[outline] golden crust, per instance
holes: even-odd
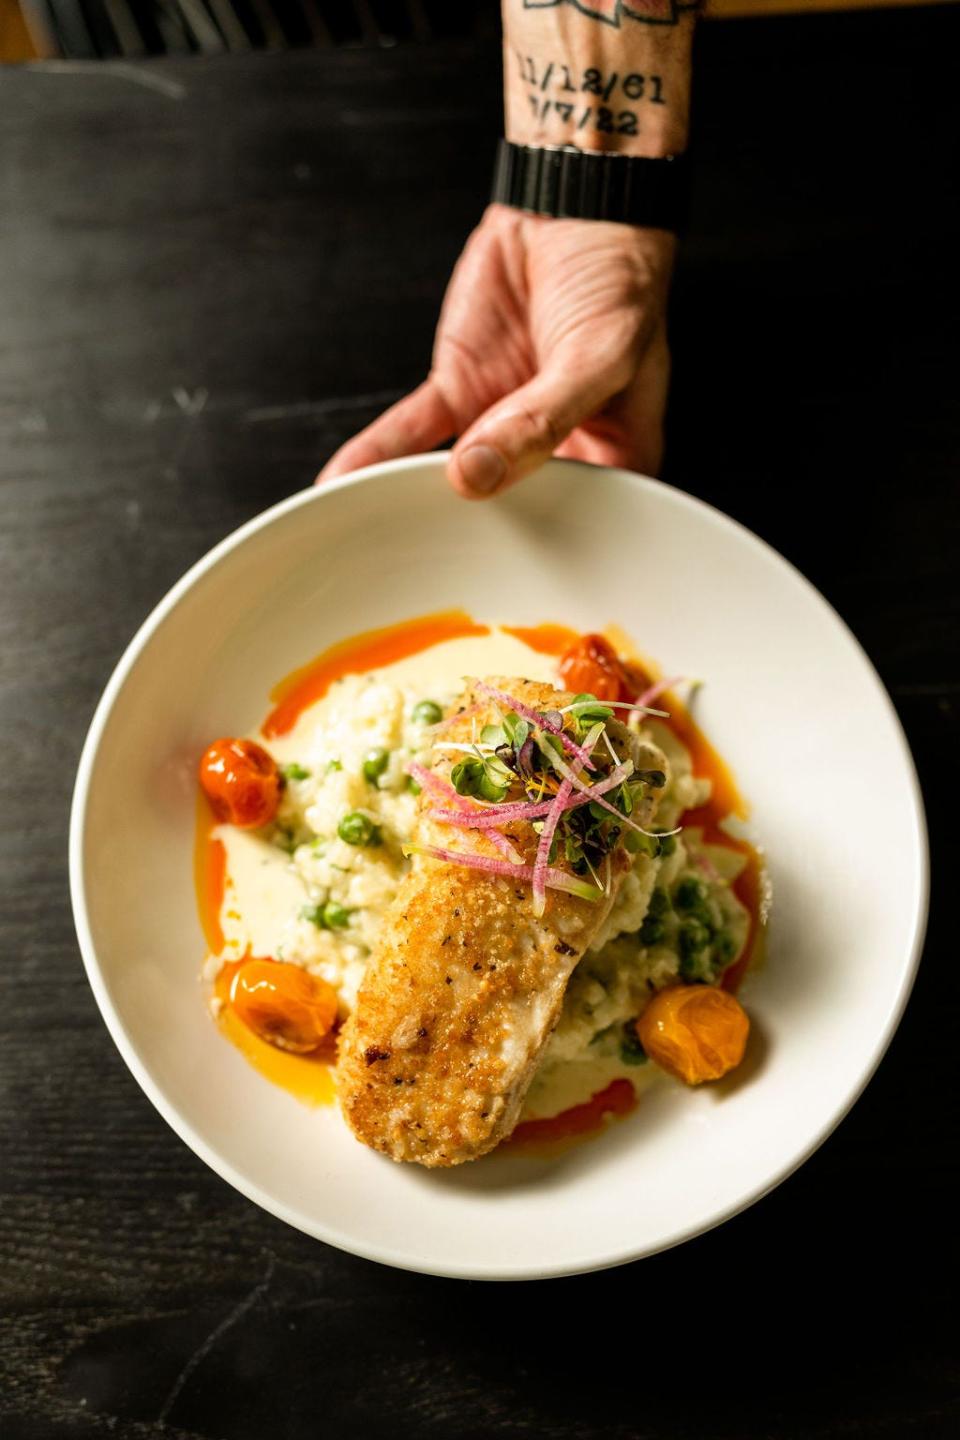
[[[355,1010],[341,1034],[337,1087],[344,1115],[359,1140],[397,1160],[413,1160],[427,1166],[448,1166],[481,1156],[512,1131],[543,1048],[558,1020],[569,976],[604,919],[631,861],[621,847],[611,855],[610,898],[603,906],[550,890],[544,916],[533,917],[530,884],[427,858],[417,861],[384,921],[380,942],[368,965]],[[493,683],[536,709],[556,708],[571,698],[544,685],[512,679]],[[488,850],[465,833],[422,820],[423,837],[450,848]],[[481,711],[451,722],[447,737],[467,736],[494,715],[481,700]],[[529,825],[516,825],[513,838],[529,864],[537,843]],[[617,748],[639,760],[641,748],[635,737],[618,725]],[[663,769],[661,752],[646,747],[643,763]],[[650,797],[641,819],[651,820],[657,799]],[[449,761],[437,761],[437,773],[448,773]],[[469,694],[464,703],[471,710],[478,697]]]

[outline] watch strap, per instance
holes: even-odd
[[[685,154],[660,158],[581,150],[573,146],[525,146],[502,139],[499,144],[491,199],[538,215],[601,220],[679,231],[687,217],[688,161]]]

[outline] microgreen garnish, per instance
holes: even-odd
[[[503,851],[513,837],[502,829],[520,822],[528,823],[538,840],[534,865],[527,868],[532,882],[534,914],[542,915],[547,888],[562,888],[586,898],[609,894],[612,852],[621,844],[632,852],[658,856],[664,840],[638,823],[635,815],[644,816],[651,792],[666,785],[665,772],[655,769],[634,772],[620,724],[608,733],[617,706],[583,692],[562,709],[538,711],[480,680],[474,689],[491,700],[494,720],[479,728],[475,722],[471,741],[436,741],[436,750],[452,753],[448,800],[437,799],[433,819],[450,826],[479,832]],[[470,865],[469,852],[428,849],[424,853]],[[490,869],[506,863],[477,855],[475,868]],[[493,872],[521,876],[522,866]]]
[[[451,780],[458,795],[471,796],[495,803],[503,802],[513,778],[511,773],[497,757],[474,756],[465,758],[456,764],[451,771]]]

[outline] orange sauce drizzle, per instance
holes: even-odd
[[[304,710],[324,696],[333,682],[350,673],[364,673],[418,653],[441,642],[471,636],[482,636],[490,633],[490,627],[476,622],[462,609],[436,613],[367,632],[330,647],[304,666],[292,672],[274,688],[270,696],[275,706],[262,726],[263,736],[273,738],[289,733]]]
[[[517,1125],[505,1145],[521,1147],[548,1145],[593,1133],[604,1128],[609,1117],[622,1118],[636,1108],[637,1100],[633,1085],[626,1078],[617,1078],[589,1100],[549,1118],[524,1121]]]
[[[223,843],[213,835],[217,822],[204,795],[200,791],[197,802],[194,853],[194,876],[200,921],[210,954],[219,954],[224,946],[225,940],[220,921],[226,881],[226,852]]]
[[[308,1055],[299,1055],[287,1052],[265,1041],[239,1019],[230,1002],[230,990],[234,976],[250,955],[246,955],[235,961],[226,962],[219,971],[214,984],[214,994],[221,1003],[217,1019],[221,1031],[236,1047],[250,1064],[268,1080],[288,1091],[303,1103],[314,1106],[331,1103],[335,1097],[335,1087],[331,1068],[336,1061],[336,1038],[332,1033],[318,1050]]]
[[[332,683],[350,673],[363,673],[413,655],[445,640],[490,634],[490,626],[476,622],[464,611],[453,609],[364,633],[331,647],[280,682],[269,695],[274,705],[261,730],[267,739],[289,733],[305,708],[323,698]],[[702,827],[704,842],[735,848],[747,861],[731,888],[748,911],[751,922],[743,954],[722,976],[721,987],[734,993],[758,952],[763,861],[754,846],[724,829],[722,822],[732,814],[744,819],[748,812],[729,769],[676,696],[666,691],[657,706],[670,711],[669,727],[691,754],[694,775],[712,780],[710,801],[682,816],[684,827]],[[222,1031],[260,1073],[310,1105],[330,1103],[336,1094],[330,1066],[336,1062],[336,1036],[311,1056],[292,1055],[265,1042],[237,1018],[228,1000],[232,978],[245,958],[223,964],[215,983],[215,994],[221,1001],[218,1022]],[[548,1118],[521,1122],[501,1148],[551,1147],[601,1131],[612,1117],[621,1119],[634,1109],[638,1101],[631,1081],[621,1077],[581,1104]],[[212,834],[217,823],[202,794],[198,803],[194,869],[200,919],[211,954],[220,953],[224,944],[220,918],[226,883],[226,847]],[[500,627],[538,653],[560,657],[581,635],[567,626],[547,623],[532,627]],[[654,683],[648,666],[638,658],[623,633],[611,627],[606,634],[642,682]]]
[[[581,638],[579,632],[562,625],[545,623],[534,627],[519,627],[501,626],[503,631],[525,644],[538,653],[559,657]]]

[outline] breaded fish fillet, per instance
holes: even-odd
[[[431,858],[419,859],[403,881],[361,985],[356,1006],[341,1035],[338,1068],[338,1096],[347,1121],[360,1141],[398,1160],[416,1161],[426,1166],[452,1166],[488,1153],[512,1131],[545,1045],[558,1020],[568,979],[608,912],[632,860],[620,842],[610,855],[610,893],[606,902],[595,903],[549,889],[544,916],[535,919],[530,884]],[[423,814],[438,802],[422,795],[419,838],[449,848],[497,854],[477,832],[437,825]],[[606,728],[618,757],[632,759],[636,768],[667,770],[663,753],[611,719]],[[555,709],[574,698],[546,685],[506,678],[489,682],[535,710]],[[465,718],[451,720],[443,739],[469,741],[476,728],[496,718],[492,705],[473,692],[464,698]],[[515,822],[506,832],[529,865],[536,855],[537,836],[529,822]],[[659,792],[650,789],[633,815],[645,827],[654,818]],[[438,758],[435,771],[446,778],[451,762]]]

